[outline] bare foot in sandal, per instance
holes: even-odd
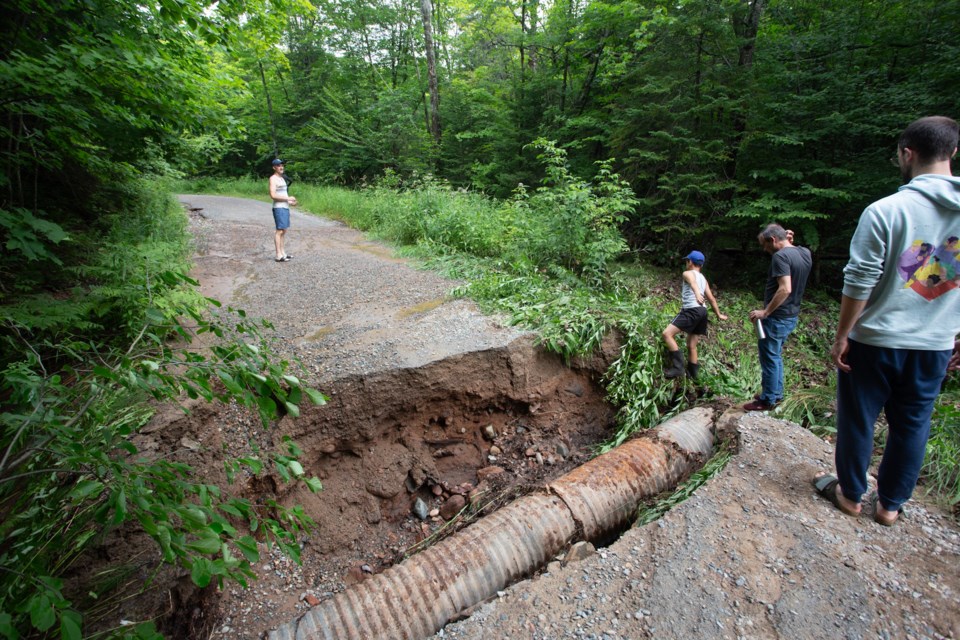
[[[848,515],[856,517],[860,514],[861,508],[860,503],[850,500],[843,495],[840,488],[839,481],[836,477],[830,474],[822,473],[814,477],[812,481],[817,493],[829,501],[842,512]]]
[[[884,526],[894,526],[903,510],[902,507],[896,511],[891,511],[884,508],[881,503],[877,494],[870,495],[870,503],[872,504],[874,513],[874,521]]]

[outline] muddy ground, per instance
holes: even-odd
[[[301,361],[309,381],[329,395],[330,402],[265,431],[254,416],[238,407],[194,406],[189,417],[167,407],[139,439],[141,450],[167,453],[192,464],[213,481],[223,482],[222,457],[241,453],[250,441],[267,450],[289,435],[304,448],[304,469],[323,481],[319,495],[269,479],[242,479],[231,489],[252,499],[272,497],[287,505],[300,504],[320,527],[301,538],[302,566],[264,548],[252,587],[194,590],[184,572],[166,570],[146,597],[130,601],[109,615],[134,620],[161,614],[170,637],[253,639],[293,619],[318,602],[389,566],[443,527],[447,513],[474,500],[473,517],[588,460],[594,444],[610,437],[614,416],[602,397],[600,377],[617,351],[614,335],[594,359],[567,365],[535,348],[533,338],[482,315],[468,302],[447,297],[454,284],[394,258],[386,248],[335,222],[295,213],[287,249],[294,261],[274,263],[269,205],[241,199],[183,195],[198,244],[196,276],[207,294],[271,319],[276,327],[275,348],[285,357]],[[577,562],[556,562],[472,611],[469,619],[447,626],[437,636],[463,638],[626,638],[649,637],[760,638],[960,638],[960,534],[955,523],[936,507],[913,501],[906,519],[893,529],[845,516],[814,495],[808,481],[818,469],[830,469],[831,446],[797,426],[769,416],[733,412],[724,417],[720,430],[740,446],[722,473],[659,522],[629,531],[596,554]],[[137,558],[137,577],[146,576],[155,558],[150,545],[133,535],[103,553],[110,558]],[[414,511],[418,497],[427,509],[419,517]]]

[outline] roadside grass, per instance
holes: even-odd
[[[388,176],[384,183],[359,191],[294,183],[291,188],[306,211],[343,221],[397,247],[398,252],[464,283],[454,293],[473,299],[485,311],[505,314],[513,324],[536,331],[540,344],[568,359],[595,351],[606,333],[614,329],[624,337],[619,355],[604,377],[609,399],[618,409],[618,430],[598,449],[602,451],[694,404],[725,398],[737,403],[748,400],[761,388],[754,331],[747,319],[750,310],[760,307],[761,282],[751,291],[726,287],[711,274],[708,262],[705,273],[728,320],[722,323],[711,313],[709,337],[700,342],[700,383],[698,391],[688,379],[664,380],[662,332],[679,308],[680,268],[666,269],[645,263],[639,256],[629,253],[606,254],[599,266],[582,264],[577,257],[594,245],[609,248],[590,234],[592,219],[567,219],[570,234],[585,246],[553,251],[547,245],[560,230],[542,223],[547,214],[531,215],[531,211],[545,203],[534,200],[548,190],[552,207],[582,203],[585,194],[566,185],[548,185],[517,194],[512,201],[499,203],[480,194],[460,191],[428,178],[415,185],[399,185]],[[835,433],[835,372],[828,355],[839,312],[838,300],[826,293],[808,289],[799,323],[784,351],[787,396],[774,415],[800,424],[822,438],[831,439]],[[960,393],[954,378],[936,407],[928,455],[921,481],[931,497],[954,507],[960,500]],[[265,199],[266,180],[218,181],[215,191],[202,183],[179,183],[180,191],[230,194]],[[601,201],[601,206],[617,207],[616,203]]]

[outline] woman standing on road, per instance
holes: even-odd
[[[275,235],[276,262],[286,262],[293,258],[285,252],[284,247],[285,234],[290,225],[290,207],[297,204],[296,198],[287,194],[287,182],[284,177],[285,166],[282,159],[273,159],[272,164],[274,173],[269,180],[269,192],[273,202],[273,214],[276,228]]]

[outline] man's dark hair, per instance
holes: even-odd
[[[770,223],[758,235],[758,239],[764,242],[775,239],[783,241],[787,238],[786,230],[780,225],[775,223]]]
[[[942,116],[931,116],[918,119],[913,122],[904,130],[899,139],[898,144],[899,149],[908,148],[914,151],[921,161],[928,162],[949,160],[958,146],[958,135],[960,128],[955,120]]]

